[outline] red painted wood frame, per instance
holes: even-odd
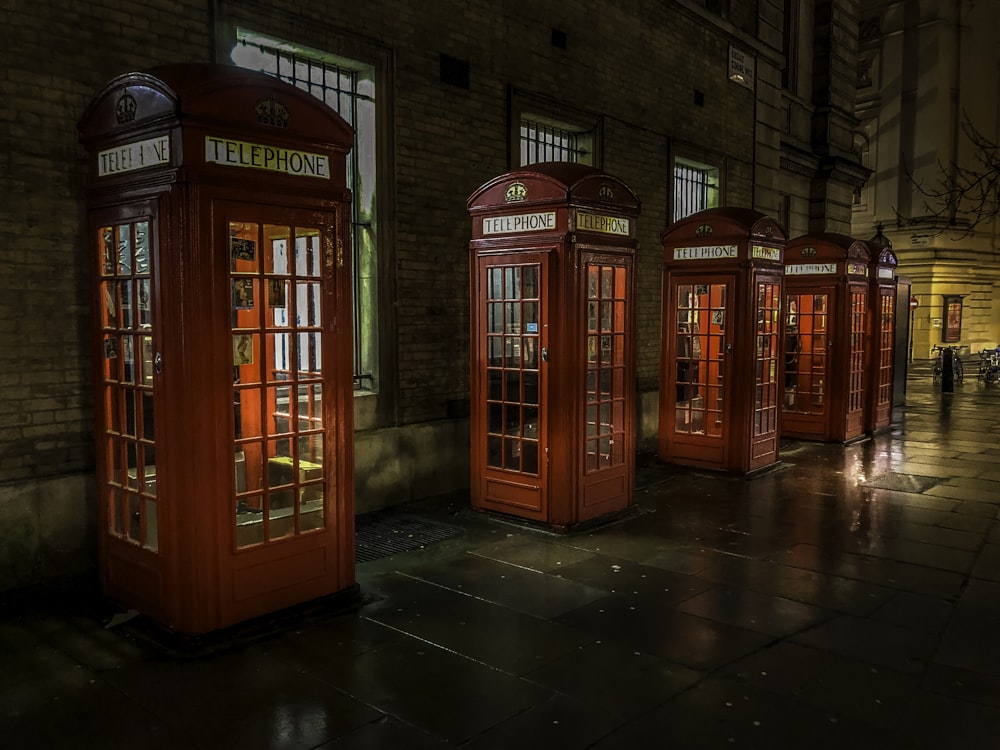
[[[785,370],[782,394],[781,434],[785,437],[831,442],[846,442],[864,435],[864,415],[867,395],[870,339],[869,274],[870,253],[867,243],[837,233],[816,233],[790,239],[785,248]]]
[[[227,66],[179,65],[114,78],[94,99],[79,125],[90,163],[88,249],[94,274],[94,362],[100,581],[107,596],[185,634],[205,633],[354,586],[353,511],[353,406],[349,202],[344,159],[354,140],[351,128],[321,101],[273,78]]]
[[[470,298],[471,328],[471,507],[522,518],[559,530],[568,530],[586,522],[599,522],[629,509],[633,505],[635,434],[634,261],[639,200],[620,180],[592,167],[567,163],[544,163],[500,175],[479,188],[467,201],[472,220]]]
[[[778,387],[781,374],[780,318],[783,298],[783,250],[786,234],[776,221],[750,209],[722,208],[704,210],[673,224],[660,235],[664,250],[658,456],[668,462],[744,475],[776,465],[779,451],[778,416]]]
[[[865,420],[865,431],[870,434],[885,430],[890,426],[894,393],[896,329],[897,282],[896,271],[898,260],[887,239],[879,234],[868,243],[871,249],[870,282],[869,300],[870,304],[869,319],[869,355]]]

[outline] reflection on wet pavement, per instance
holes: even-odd
[[[645,461],[637,471],[638,514],[602,528],[564,537],[470,511],[464,497],[436,498],[407,506],[406,513],[457,528],[461,533],[417,549],[359,564],[356,574],[365,598],[349,611],[322,611],[196,658],[178,658],[136,637],[128,624],[105,629],[109,613],[88,590],[12,601],[0,609],[0,722],[7,747],[278,748],[717,748],[1000,748],[1000,387],[964,382],[946,395],[915,375],[889,432],[846,446],[784,441],[779,468],[749,481]]]

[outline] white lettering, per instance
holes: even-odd
[[[509,215],[483,218],[482,231],[484,235],[555,230],[556,226],[556,212],[537,212],[539,213]]]
[[[684,247],[674,248],[673,255],[673,260],[696,260],[733,259],[737,258],[738,250],[737,245],[728,245],[726,246],[712,246]]]
[[[205,142],[205,162],[230,166],[280,172],[288,175],[315,177],[323,179],[330,179],[329,160],[325,155],[207,136]]]
[[[577,217],[577,229],[619,235],[628,236],[630,228],[630,221],[626,218],[586,213],[580,212]]]
[[[782,260],[780,249],[766,246],[756,245],[751,246],[751,257],[779,262]]]
[[[837,263],[814,263],[812,264],[791,264],[786,266],[785,275],[828,275],[837,273]]]
[[[162,135],[153,138],[129,143],[99,152],[97,156],[97,173],[100,177],[168,164],[170,160],[169,136]]]

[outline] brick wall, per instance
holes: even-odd
[[[722,21],[685,0],[489,2],[482,0],[417,4],[404,0],[364,3],[147,0],[98,0],[84,4],[62,0],[13,0],[0,8],[0,23],[12,33],[2,49],[0,135],[8,147],[0,151],[0,351],[0,485],[93,471],[87,262],[85,256],[85,155],[77,140],[76,123],[90,99],[112,76],[169,62],[228,61],[237,25],[346,58],[378,63],[388,85],[379,92],[379,106],[392,111],[384,142],[392,179],[378,189],[390,196],[391,215],[381,217],[382,287],[390,293],[378,315],[386,356],[379,397],[393,406],[380,412],[379,427],[391,428],[459,417],[469,396],[468,195],[485,181],[509,168],[510,91],[593,114],[602,123],[604,167],[630,185],[643,202],[637,270],[638,374],[641,390],[656,390],[659,371],[661,232],[667,224],[671,149],[676,143],[718,156],[726,165],[726,203],[748,207],[755,203],[758,168],[776,183],[778,62],[774,61],[774,29],[781,29],[779,3],[768,0],[763,84],[754,92],[727,80],[729,46],[734,42],[758,54],[758,3],[735,3],[731,21]],[[441,81],[441,53],[468,63],[468,87]],[[562,33],[565,45],[553,44],[553,29]]]
[[[6,30],[0,69],[0,135],[2,139],[0,181],[0,351],[0,483],[78,472],[93,465],[90,377],[88,279],[84,229],[84,151],[77,141],[76,123],[93,95],[115,74],[164,62],[207,59],[210,35],[205,2],[120,2],[115,0],[80,3],[69,0],[14,0],[0,9],[0,25]]]

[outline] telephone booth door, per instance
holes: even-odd
[[[468,200],[473,228],[471,251],[471,502],[474,509],[519,517],[562,531],[616,517],[633,507],[635,426],[633,275],[638,199],[621,181],[597,169],[572,163],[542,163],[498,176],[478,189]]]
[[[731,329],[727,335],[726,318],[729,299],[735,295],[735,276],[694,276],[672,278],[668,296],[673,302],[666,328],[674,334],[667,339],[667,360],[674,363],[675,384],[668,392],[668,413],[675,415],[672,426],[673,444],[678,451],[683,444],[686,453],[694,460],[711,464],[726,463],[728,451],[729,410],[725,408],[732,374],[729,366],[732,343]]]
[[[862,434],[867,382],[868,254],[864,244],[842,235],[826,233],[800,237],[789,241],[785,249],[785,263],[784,370],[781,421],[782,437],[839,442],[851,440]]]
[[[478,351],[473,359],[484,366],[485,389],[475,407],[486,411],[477,422],[482,432],[474,438],[473,447],[483,452],[475,458],[482,468],[479,492],[531,517],[548,517],[548,503],[547,375],[548,321],[548,254],[536,252],[480,257],[477,271],[480,290],[478,319],[486,323],[485,330],[473,341]]]
[[[730,208],[705,210],[674,224],[660,236],[665,250],[659,424],[659,457],[667,462],[745,474],[763,469],[778,462],[778,393],[780,369],[780,316],[783,283],[782,249],[785,233],[774,221],[752,210]]]
[[[897,291],[896,269],[897,258],[888,239],[881,232],[881,226],[878,232],[868,243],[872,254],[870,270],[869,357],[866,391],[865,431],[869,434],[888,429],[894,400]]]
[[[117,77],[94,99],[79,125],[92,165],[88,189],[89,247],[94,275],[95,414],[100,575],[104,594],[173,630],[192,635],[207,632],[354,587],[350,266],[345,158],[353,140],[351,128],[320,101],[276,79],[227,66],[179,65]]]

